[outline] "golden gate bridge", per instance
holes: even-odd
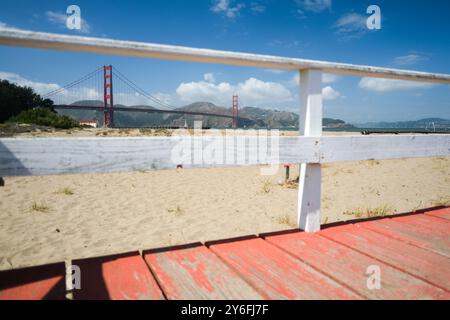
[[[116,68],[114,68],[114,79],[113,76],[113,66],[110,65],[101,67],[90,73],[62,87],[43,95],[43,99],[49,99],[53,101],[55,110],[88,110],[99,111],[103,113],[103,127],[114,128],[114,112],[162,113],[169,114],[175,114],[197,116],[207,116],[232,119],[231,124],[233,128],[237,128],[240,120],[248,120],[238,116],[239,104],[237,95],[232,96],[232,106],[229,114],[225,111],[222,113],[212,113],[197,111],[190,111],[175,107],[148,93],[127,77]]]

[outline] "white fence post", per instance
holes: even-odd
[[[300,120],[299,124],[300,130],[300,135],[311,137],[321,137],[322,133],[322,71],[309,69],[300,71]],[[321,164],[308,164],[302,163],[300,171],[299,184],[298,213],[298,224],[299,228],[307,232],[315,232],[320,230],[321,183]]]

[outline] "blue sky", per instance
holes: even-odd
[[[450,43],[449,39],[450,21],[447,16],[450,11],[450,2],[437,0],[420,1],[288,0],[206,0],[184,1],[180,0],[126,1],[1,1],[0,26],[40,31],[150,42],[323,60],[433,72],[450,73]],[[299,111],[297,73],[217,65],[167,61],[6,47],[0,47],[0,77],[31,86],[41,93],[70,82],[105,64],[112,64],[147,91],[173,105],[180,106],[196,101],[210,101],[223,106],[231,106],[231,94],[239,93],[241,105],[295,111]],[[450,118],[450,86],[392,81],[346,76],[337,77],[326,75],[324,79],[324,112],[326,116],[354,122],[415,120],[426,117]],[[69,30],[65,27],[66,9],[71,3],[80,6],[83,22],[81,30]],[[368,30],[365,25],[367,7],[373,4],[380,6],[382,18],[382,30]]]

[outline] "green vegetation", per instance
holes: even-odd
[[[62,129],[67,129],[75,127],[79,127],[79,122],[67,116],[59,116],[53,109],[53,101],[48,99],[44,99],[39,95],[34,92],[32,88],[19,86],[6,80],[0,80],[0,122],[19,123],[31,124],[52,127]]]
[[[37,108],[33,109],[27,110],[21,112],[16,116],[10,118],[7,122],[14,123],[22,123],[39,125],[44,126],[52,127],[60,129],[68,129],[76,127],[80,127],[78,121],[67,116],[61,116],[51,110],[47,108]]]
[[[53,105],[52,101],[48,99],[42,99],[42,97],[34,92],[32,88],[28,87],[22,87],[5,80],[0,80],[0,122],[4,122],[12,117],[17,115],[24,110],[28,110],[39,107],[43,108],[47,108],[51,109]]]

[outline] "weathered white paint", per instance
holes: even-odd
[[[93,173],[122,172],[140,170],[174,169],[178,163],[187,168],[234,166],[246,165],[227,158],[226,164],[214,163],[192,164],[172,162],[172,150],[182,141],[177,137],[121,138],[94,138],[0,138],[0,176],[31,175],[48,175],[74,173]],[[270,157],[267,161],[258,158],[255,164],[314,163],[326,163],[365,160],[375,160],[443,156],[450,156],[450,135],[385,135],[381,136],[343,136],[335,137],[327,136],[319,138],[311,137],[279,137],[279,158]],[[223,152],[236,151],[238,144],[235,137],[227,137],[224,142]],[[255,147],[257,137],[245,137],[245,143],[248,147],[246,154],[258,152]],[[210,137],[204,137],[202,143],[191,141],[188,146],[201,145],[205,151],[211,144]],[[275,145],[273,140],[268,140],[268,145]]]
[[[0,44],[7,45],[46,49],[95,53],[150,58],[224,64],[266,68],[295,70],[316,69],[329,73],[397,79],[444,83],[450,83],[450,75],[403,70],[339,63],[312,60],[233,52],[165,45],[107,39],[46,33],[6,28],[0,28]]]
[[[304,162],[320,162],[319,141],[315,139],[279,138],[279,154],[273,150],[273,146],[277,146],[276,136],[267,138],[267,147],[266,157],[259,156],[258,142],[262,137],[248,136],[225,137],[216,150],[222,151],[222,161],[202,155],[208,155],[218,145],[209,137],[180,137],[115,138],[10,138],[0,139],[0,176],[31,175],[48,175],[74,173],[85,173],[118,172],[144,170],[174,169],[181,164],[185,168],[213,167]],[[188,153],[177,152],[185,146]],[[242,153],[241,144],[246,148]]]
[[[406,158],[445,156],[450,156],[450,134],[431,134],[429,135],[390,135],[356,136],[324,137],[321,139],[320,154],[320,163],[326,163],[351,161],[368,160],[399,159]]]
[[[298,224],[300,228],[307,232],[315,232],[320,230],[321,183],[321,167],[320,163],[301,163],[299,183],[298,210]],[[305,70],[300,73],[300,121],[299,126],[300,132],[300,136],[320,138],[322,135],[322,73],[317,70]]]

